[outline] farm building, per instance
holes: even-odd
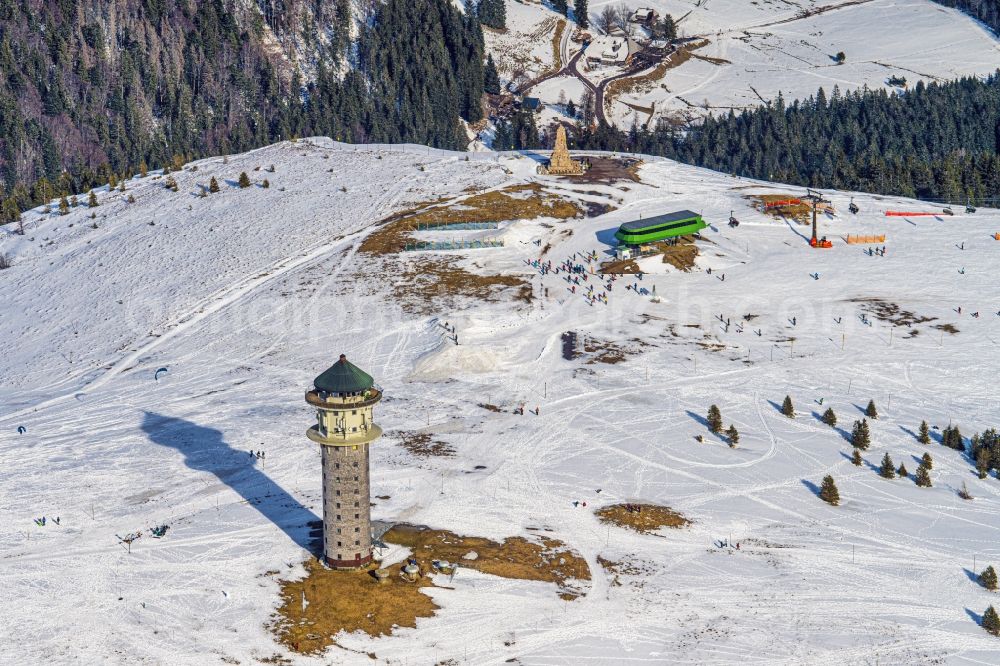
[[[629,50],[626,39],[622,37],[603,36],[594,40],[587,48],[587,60],[588,64],[620,65],[624,64],[629,54]]]
[[[688,210],[684,210],[629,222],[623,223],[614,235],[620,244],[626,246],[634,246],[694,234],[708,226],[699,214]]]

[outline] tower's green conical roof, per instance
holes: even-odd
[[[337,362],[313,380],[317,390],[333,393],[360,393],[373,387],[374,381],[372,377],[347,360],[346,356],[342,354]]]

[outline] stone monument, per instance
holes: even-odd
[[[551,175],[580,175],[584,173],[584,167],[583,163],[572,159],[568,150],[567,145],[566,132],[564,126],[559,124],[556,133],[555,145],[550,158],[548,166],[539,168],[541,173]]]

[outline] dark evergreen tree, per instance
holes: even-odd
[[[566,114],[568,117],[575,119],[577,115],[577,109],[575,104],[573,100],[569,100],[565,108]]]
[[[929,468],[922,463],[918,467],[915,476],[915,482],[917,486],[924,487],[930,487],[932,483],[929,473]]]
[[[839,492],[832,476],[826,475],[822,481],[819,497],[824,501],[834,506],[838,506],[840,502]]]
[[[251,186],[250,180],[246,172],[241,172],[239,176],[238,182],[239,188],[247,188]]]
[[[99,206],[98,202],[97,197],[94,191],[90,190],[88,197],[88,207],[93,208]]]
[[[907,469],[904,463],[901,463],[897,471],[897,475],[901,478],[907,478],[909,474]]]
[[[66,196],[61,196],[59,203],[59,215],[67,215],[70,211],[70,206]]]
[[[837,423],[837,418],[832,408],[827,408],[827,410],[823,413],[822,418],[822,422],[828,426],[835,427]]]
[[[865,413],[866,416],[873,419],[878,419],[878,413],[875,405],[873,401],[874,400],[870,400],[866,408]]]
[[[735,446],[738,445],[740,438],[739,433],[735,426],[736,425],[731,424],[725,433],[730,442],[731,446]]]
[[[217,180],[213,175],[210,180],[208,191],[212,193],[218,193],[220,190],[220,188]]]
[[[997,574],[992,565],[986,567],[979,576],[979,581],[982,586],[991,591],[996,591],[998,586],[998,579]]]
[[[487,58],[486,64],[484,70],[484,92],[496,95],[501,93],[501,84],[497,70],[491,54]]]
[[[896,475],[895,465],[887,451],[882,460],[879,470],[879,475],[888,479],[894,479]]]
[[[568,17],[569,8],[568,4],[568,0],[553,0],[553,9],[564,16]]]
[[[933,469],[933,459],[929,453],[925,452],[921,459],[921,465],[924,465],[928,470]]]
[[[479,20],[483,25],[498,30],[502,30],[506,28],[506,9],[504,0],[480,0],[477,8]]]
[[[510,123],[505,120],[500,120],[496,126],[492,146],[493,150],[513,150],[513,137]]]
[[[783,401],[781,408],[781,413],[787,417],[794,418],[795,414],[795,410],[790,396],[786,395]]]
[[[859,448],[854,448],[851,460],[852,464],[859,467],[863,465],[863,460]]]
[[[722,431],[723,422],[719,408],[714,404],[709,407],[707,415],[707,422],[709,430],[713,433],[717,434]]]
[[[983,615],[982,623],[982,627],[989,633],[996,636],[1000,636],[1000,616],[992,605],[986,609]]]
[[[930,443],[929,427],[926,421],[922,421],[920,425],[918,437],[919,442],[926,445]]]
[[[588,4],[588,0],[574,0],[574,14],[576,22],[583,30],[589,27]]]
[[[856,449],[867,450],[870,445],[870,430],[866,419],[854,422],[851,435],[851,443]]]

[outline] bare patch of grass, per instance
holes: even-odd
[[[398,274],[400,279],[395,285],[394,294],[405,310],[415,314],[430,314],[452,306],[456,297],[474,298],[489,302],[497,302],[506,294],[513,293],[514,299],[529,303],[532,299],[531,284],[519,275],[481,275],[470,272],[457,265],[457,260],[449,257],[428,257],[424,256],[401,268]]]
[[[811,208],[807,202],[792,203],[778,207],[767,208],[770,205],[784,201],[798,200],[797,195],[782,193],[777,194],[755,194],[745,195],[746,199],[755,202],[757,209],[765,214],[777,217],[785,217],[793,219],[801,224],[811,223]]]
[[[656,532],[665,527],[678,528],[685,527],[692,522],[668,507],[651,504],[617,504],[604,507],[594,512],[603,523],[608,523],[644,534],[650,534]]]
[[[430,433],[421,433],[413,431],[400,431],[394,434],[400,437],[402,447],[411,454],[417,457],[423,458],[432,457],[453,457],[455,453],[454,448],[444,442],[434,439]]]
[[[421,589],[433,585],[431,578],[421,577],[411,583],[400,577],[402,563],[390,566],[383,582],[379,583],[373,575],[374,568],[357,571],[334,571],[325,567],[312,557],[305,564],[307,575],[302,580],[281,582],[281,603],[270,628],[282,644],[300,654],[318,654],[335,643],[339,632],[362,631],[374,637],[392,634],[397,627],[415,627],[417,618],[430,617],[439,607]],[[545,537],[533,542],[521,537],[509,537],[501,543],[478,537],[459,536],[449,531],[410,525],[397,525],[384,534],[384,541],[410,548],[422,572],[431,571],[431,560],[446,560],[493,575],[510,578],[556,583],[561,598],[570,599],[584,595],[579,584],[590,580],[590,571],[585,560],[559,540]],[[475,559],[465,559],[466,555],[475,552]]]

